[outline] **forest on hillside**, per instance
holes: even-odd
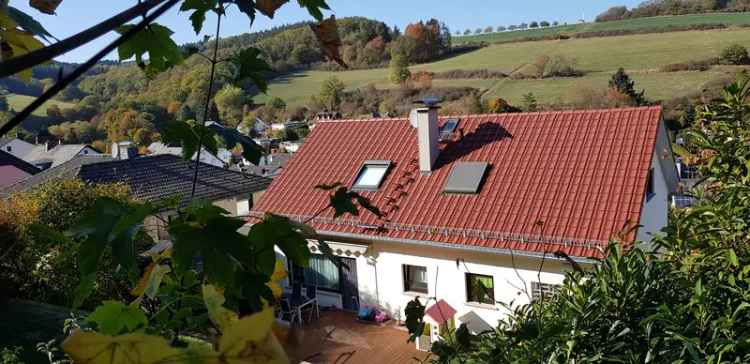
[[[597,16],[595,21],[600,22],[669,15],[680,15],[706,13],[721,12],[741,12],[750,11],[750,0],[648,0],[629,10],[626,6],[615,6],[610,8]]]

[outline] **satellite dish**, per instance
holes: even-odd
[[[417,114],[417,109],[412,109],[409,114],[409,119],[410,123],[413,128],[417,128],[418,126],[417,122],[418,118]]]
[[[427,96],[419,100],[414,101],[414,103],[423,104],[427,107],[437,107],[442,100],[441,98],[433,96]]]

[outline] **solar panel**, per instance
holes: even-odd
[[[478,191],[485,174],[488,166],[488,162],[459,162],[455,163],[447,180],[443,190],[446,193],[453,193],[476,194]]]
[[[459,124],[459,120],[457,119],[449,119],[440,129],[439,139],[442,140],[440,141],[450,139],[452,135],[458,126]]]

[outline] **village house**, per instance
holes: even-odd
[[[131,148],[126,150],[114,148],[111,156],[101,155],[79,156],[56,167],[51,168],[17,182],[0,190],[0,197],[6,197],[15,192],[29,191],[35,187],[52,180],[79,179],[90,184],[119,183],[126,184],[135,198],[141,201],[157,202],[170,198],[178,198],[178,207],[183,208],[190,202],[195,168],[195,163],[170,154],[147,156],[137,156]],[[233,216],[246,216],[272,180],[264,177],[246,174],[201,163],[195,188],[195,199],[206,200],[226,210]],[[145,230],[156,241],[166,240],[168,236],[164,221],[175,212],[170,210],[161,212],[163,219],[149,217],[145,223]]]
[[[85,144],[60,144],[54,145],[50,142],[38,144],[32,144],[17,138],[0,140],[0,149],[35,166],[40,169],[45,169],[57,166],[74,158],[80,155],[99,155],[101,153],[89,145]]]
[[[0,150],[0,188],[8,186],[28,177],[37,174],[40,170],[36,167],[7,152]]]
[[[356,310],[363,305],[379,307],[397,319],[403,319],[406,304],[418,296],[427,306],[435,325],[443,325],[448,318],[435,316],[431,306],[440,301],[456,325],[464,323],[473,328],[494,327],[507,312],[497,302],[524,304],[554,290],[572,264],[592,265],[612,237],[619,234],[621,243],[647,242],[666,225],[668,208],[679,181],[660,106],[619,109],[438,117],[438,106],[417,109],[412,118],[320,121],[280,176],[275,179],[250,215],[274,212],[310,224],[344,264],[338,266],[316,253],[303,273],[306,284],[317,285],[320,305]],[[385,214],[381,219],[368,212],[334,218],[331,210],[316,214],[329,203],[329,191],[314,189],[317,184],[340,182],[367,198]],[[313,239],[308,243],[313,252],[321,252]]]

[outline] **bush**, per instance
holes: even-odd
[[[435,73],[432,75],[434,79],[498,79],[508,77],[505,73],[498,71],[494,71],[486,69],[458,69]]]
[[[5,347],[0,350],[0,364],[24,364],[24,362],[21,358],[22,348],[20,347],[13,347],[9,348]]]
[[[742,65],[747,64],[750,60],[747,49],[743,46],[739,44],[733,44],[723,49],[720,56],[720,60],[725,64],[734,65]]]
[[[548,65],[548,70],[547,77],[581,77],[585,73],[577,69],[577,60],[574,58],[569,58],[561,55],[557,55],[550,58]]]
[[[72,301],[75,288],[79,281],[77,254],[79,243],[75,241],[60,242],[46,232],[45,227],[57,231],[64,231],[74,224],[82,213],[93,206],[94,201],[100,197],[108,197],[123,201],[130,200],[128,187],[121,184],[112,184],[91,186],[79,180],[51,181],[28,192],[14,194],[7,200],[0,201],[0,244],[2,259],[0,263],[0,286],[4,286],[10,296],[59,305],[69,305]],[[120,277],[106,257],[101,263],[106,269],[101,270],[97,280],[97,290],[91,298],[90,303],[112,298],[129,297],[125,277]],[[141,239],[144,245],[150,239],[144,235]]]
[[[679,63],[669,64],[664,66],[659,69],[663,72],[668,72],[691,71],[706,71],[710,69],[712,64],[712,60],[705,60],[701,61],[690,61],[686,63]]]

